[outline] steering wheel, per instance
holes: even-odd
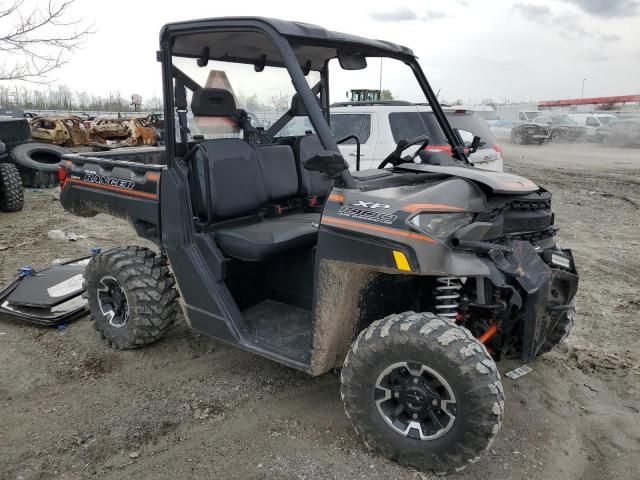
[[[409,163],[413,162],[423,148],[424,149],[429,143],[429,138],[425,135],[421,135],[410,139],[400,139],[397,144],[396,148],[379,164],[378,169],[383,169],[388,164],[395,166],[401,163]],[[404,150],[416,144],[421,144],[421,147],[410,157],[402,158],[401,155]]]

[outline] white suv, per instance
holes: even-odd
[[[423,105],[415,105],[408,102],[394,101],[385,102],[349,102],[334,104],[331,108],[331,127],[337,141],[352,134],[360,139],[360,170],[376,168],[395,148],[398,141],[404,138],[411,138],[426,134],[431,139],[427,150],[438,150],[451,153],[451,149],[430,108]],[[475,132],[466,126],[457,126],[454,121],[458,115],[453,112],[445,111],[453,128],[459,128],[461,139],[470,145],[474,135],[480,135],[483,142],[477,152],[470,155],[470,160],[479,168],[497,171],[502,171],[502,155],[500,146],[496,144],[485,122],[476,116],[487,132]],[[351,170],[356,170],[356,140],[349,140],[339,145],[341,152],[350,165]]]
[[[569,114],[568,117],[580,125],[586,127],[586,138],[594,141],[596,137],[596,130],[601,127],[607,126],[612,122],[616,120],[616,116],[611,114],[592,113],[588,114]]]

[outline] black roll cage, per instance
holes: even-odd
[[[282,59],[282,64],[267,61],[266,65],[286,68],[323,147],[327,150],[340,152],[329,126],[328,60],[321,69],[320,107],[317,102],[316,96],[306,82],[305,75],[293,51],[292,45],[304,45],[334,48],[348,48],[361,51],[368,56],[376,56],[400,60],[411,68],[437,120],[452,148],[454,156],[469,164],[465,151],[465,146],[448,122],[435,94],[414,55],[407,49],[390,44],[388,49],[373,45],[351,40],[346,36],[342,39],[307,38],[303,36],[283,35],[269,22],[259,18],[245,17],[234,17],[190,21],[166,25],[161,29],[158,59],[162,65],[164,112],[166,120],[175,118],[174,86],[173,81],[175,71],[172,62],[172,50],[173,40],[180,35],[205,32],[253,32],[265,34],[278,50]],[[175,121],[166,121],[166,159],[168,168],[173,168],[176,153]],[[345,170],[340,174],[341,186],[345,188],[357,188],[349,171]],[[256,60],[226,57],[219,60],[253,64]]]

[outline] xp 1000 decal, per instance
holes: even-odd
[[[392,224],[397,219],[396,215],[389,214],[357,207],[345,205],[338,210],[338,215],[351,218],[373,221],[373,222],[385,224]]]

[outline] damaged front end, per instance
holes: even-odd
[[[479,335],[490,327],[496,333],[484,340],[496,356],[520,357],[526,362],[551,348],[555,329],[567,322],[567,315],[575,315],[574,299],[578,286],[578,275],[571,250],[559,248],[554,237],[558,230],[554,223],[554,215],[551,209],[551,193],[541,190],[535,193],[510,198],[505,202],[477,216],[480,221],[454,237],[451,243],[456,248],[476,253],[477,257],[488,267],[490,275],[477,278],[464,289],[460,309],[460,319],[468,323],[472,330]]]
[[[491,265],[491,274],[487,279],[499,307],[493,310],[493,319],[497,326],[497,335],[492,341],[497,352],[503,355],[520,356],[525,363],[544,351],[545,343],[563,317],[571,313],[574,308],[573,302],[578,286],[578,276],[571,251],[567,249],[554,248],[542,251],[529,241],[511,241],[509,249],[494,249],[487,252]]]

